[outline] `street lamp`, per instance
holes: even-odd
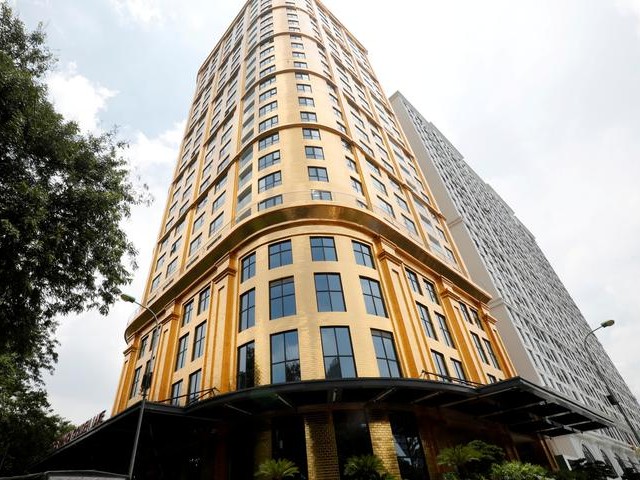
[[[159,321],[157,316],[154,311],[136,301],[135,297],[125,294],[121,294],[120,297],[124,302],[133,303],[150,312],[154,318],[155,324],[153,332],[151,336],[151,357],[148,370],[144,372],[141,385],[142,395],[142,400],[134,440],[130,462],[128,477],[129,480],[133,480],[133,475],[142,422],[148,391],[151,385],[152,378],[155,360],[155,355],[156,347],[159,342],[160,333],[159,328]]]
[[[640,446],[640,435],[633,426],[624,409],[623,406],[617,398],[607,382],[597,362],[588,346],[587,341],[595,332],[602,328],[606,328],[614,325],[615,321],[611,319],[603,322],[596,328],[589,332],[584,338],[583,342],[584,348],[588,355],[598,376],[605,387],[607,391],[607,398],[611,405],[616,406],[622,415],[634,437],[638,446]]]

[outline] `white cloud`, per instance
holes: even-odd
[[[136,168],[143,168],[151,166],[169,166],[170,168],[175,164],[178,151],[184,131],[186,121],[176,122],[171,128],[154,138],[149,138],[142,132],[137,132],[135,136],[135,141],[131,143],[126,155],[130,158],[132,165]]]
[[[47,83],[50,98],[56,109],[60,113],[68,120],[76,121],[82,130],[96,133],[100,131],[99,113],[107,109],[107,101],[118,93],[90,80],[77,72],[77,67],[75,63],[71,62],[62,70],[55,71],[48,76]]]
[[[145,27],[161,25],[164,23],[167,12],[161,6],[159,0],[110,0],[110,3],[121,17],[125,19],[131,20]]]
[[[623,13],[635,17],[636,25],[638,35],[640,36],[640,0],[616,0],[615,3],[616,7]]]

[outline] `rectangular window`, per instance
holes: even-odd
[[[277,101],[275,101],[267,104],[259,108],[258,115],[262,116],[272,111],[277,109]]]
[[[357,193],[361,195],[365,195],[364,194],[361,182],[350,176],[350,180],[353,190]]]
[[[240,296],[239,328],[239,331],[242,331],[255,325],[255,289],[251,289]]]
[[[292,246],[290,240],[284,241],[269,245],[269,269],[275,268],[290,264],[292,263]]]
[[[352,378],[357,377],[349,330],[349,327],[329,327],[325,328],[321,328],[321,335],[325,373],[325,377],[329,379]]]
[[[387,191],[385,186],[380,180],[375,177],[372,176],[371,178],[373,182],[375,188],[380,192],[385,195],[387,195]]]
[[[357,241],[352,240],[353,251],[356,263],[363,266],[375,269],[371,249],[368,245]]]
[[[226,192],[224,192],[213,202],[212,207],[212,212],[214,212],[222,208],[225,202],[225,196]]]
[[[175,370],[177,371],[185,365],[187,355],[188,345],[188,340],[189,334],[185,334],[184,336],[180,337],[178,344],[177,354],[176,355]]]
[[[276,95],[277,94],[277,90],[276,88],[272,88],[272,89],[266,91],[259,95],[259,102],[261,102],[268,99],[269,98]]]
[[[202,234],[200,234],[192,241],[191,242],[189,248],[189,254],[190,256],[194,254],[199,248],[201,244],[202,240]]]
[[[389,332],[372,329],[372,337],[378,366],[381,377],[401,377],[401,373],[397,358],[396,352],[393,339],[393,335]]]
[[[330,191],[322,190],[311,190],[311,199],[314,200],[320,200],[331,201],[332,199],[332,195]]]
[[[494,368],[500,369],[497,357],[496,356],[492,346],[490,342],[486,339],[482,339],[487,353],[491,363]]]
[[[315,273],[314,277],[316,294],[317,308],[319,312],[325,312],[338,311],[342,312],[346,311],[345,303],[341,281],[340,274],[336,273]]]
[[[293,276],[269,282],[270,314],[270,318],[271,320],[296,314],[295,289],[294,281]]]
[[[311,253],[313,261],[337,261],[337,257],[334,239],[331,237],[311,237],[310,240]]]
[[[315,113],[311,112],[300,112],[301,121],[304,122],[317,122],[317,116]]]
[[[436,351],[431,350],[437,374],[439,375],[441,380],[449,382],[450,381],[450,377],[449,373],[444,356],[440,353]]]
[[[278,125],[278,116],[276,115],[259,123],[258,128],[259,126],[259,132],[262,132],[270,128],[274,127]]]
[[[238,347],[237,374],[237,383],[236,388],[239,389],[250,388],[255,386],[255,344],[253,341]]]
[[[209,236],[213,235],[221,229],[223,225],[224,215],[224,213],[220,213],[210,224],[209,231]]]
[[[321,138],[320,133],[318,129],[304,128],[303,129],[303,139],[305,139],[320,140]]]
[[[193,373],[189,376],[188,393],[187,403],[191,403],[197,401],[199,397],[200,388],[201,382],[201,371],[200,369]]]
[[[308,176],[310,181],[316,181],[329,182],[328,178],[327,169],[323,167],[308,167]]]
[[[464,303],[460,302],[459,303],[459,307],[463,317],[465,321],[469,322],[467,323],[472,323],[470,315],[466,305]]]
[[[324,155],[323,148],[321,147],[309,146],[305,146],[305,155],[307,159],[312,159],[321,160],[325,158]]]
[[[489,380],[489,382],[493,384],[493,383],[497,383],[497,381],[498,381],[496,377],[490,374],[487,374],[487,376]]]
[[[190,301],[184,305],[183,309],[182,326],[183,326],[187,325],[190,321],[192,317],[193,311],[193,300]]]
[[[204,343],[206,328],[206,321],[198,325],[195,329],[194,336],[194,340],[192,352],[192,361],[200,357],[204,352]]]
[[[301,379],[300,370],[300,365],[297,330],[276,334],[271,336],[271,383],[278,383],[298,381]]]
[[[364,299],[367,313],[378,316],[387,317],[387,313],[381,291],[379,282],[375,280],[365,277],[360,277],[360,281]]]
[[[299,105],[302,106],[315,106],[315,104],[313,98],[307,97],[298,97]]]
[[[145,353],[148,341],[148,335],[147,335],[143,337],[140,343],[140,345],[137,358],[140,359],[144,354]]]
[[[281,170],[276,172],[272,173],[263,177],[258,180],[258,192],[260,193],[273,188],[282,184],[282,179]]]
[[[132,398],[138,394],[138,389],[140,381],[141,371],[141,367],[137,367],[134,372],[133,382],[132,383],[129,398]]]
[[[477,311],[475,309],[471,308],[470,307],[470,311],[473,322],[481,329],[483,329],[483,326]]]
[[[200,291],[199,297],[197,313],[198,315],[206,311],[208,308],[210,296],[210,289],[207,287],[206,289],[201,292]]]
[[[294,61],[294,68],[307,68],[307,64],[306,62]]]
[[[160,273],[154,278],[151,285],[150,290],[153,291],[159,286],[161,280],[162,274],[163,273]]]
[[[265,200],[259,202],[258,205],[258,211],[259,211],[270,208],[283,203],[283,199],[282,195],[277,195],[265,199]]]
[[[304,84],[297,84],[297,91],[300,92],[304,92],[311,93],[312,91],[312,89],[310,85]]]
[[[270,78],[269,78],[262,81],[259,85],[259,89],[261,90],[272,84],[276,82],[276,80],[275,76]]]
[[[310,80],[310,78],[309,74],[305,73],[296,72],[295,74],[295,78],[299,80]]]
[[[450,347],[455,348],[455,344],[454,343],[450,332],[448,326],[446,319],[444,316],[438,313],[435,313],[436,317],[437,317],[441,333],[440,338],[446,345]]]
[[[241,264],[241,283],[251,278],[255,275],[256,271],[256,254],[257,253],[253,252],[242,259]]]
[[[483,363],[490,365],[488,364],[490,364],[487,356],[482,346],[480,339],[477,334],[471,332],[472,339],[475,345],[477,351]]]
[[[259,158],[258,161],[258,165],[259,171],[270,166],[280,163],[280,159],[281,159],[279,150],[277,150]]]
[[[176,405],[176,406],[180,404],[180,398],[182,393],[182,389],[183,381],[181,380],[177,382],[176,382],[172,385],[171,392],[171,405]]]
[[[425,279],[423,279],[424,285],[428,295],[430,299],[433,303],[440,304],[436,291],[435,286],[433,283]]]
[[[425,306],[421,304],[416,302],[420,318],[426,333],[428,337],[432,338],[437,340],[434,327],[428,310]]]
[[[260,140],[258,146],[259,150],[262,150],[269,147],[270,146],[279,142],[279,133],[275,133]]]
[[[408,280],[411,287],[414,292],[420,295],[422,295],[422,291],[419,283],[417,275],[412,271],[408,269],[405,269]]]
[[[450,359],[454,369],[455,377],[463,382],[466,382],[467,380],[464,370],[463,365],[461,362],[455,359],[452,358]]]
[[[391,217],[395,218],[394,210],[390,204],[378,196],[376,197],[378,202],[378,207],[385,213]]]

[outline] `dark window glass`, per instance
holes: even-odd
[[[308,167],[308,177],[310,181],[316,181],[329,182],[328,178],[327,169],[323,167]]]
[[[465,321],[469,322],[467,323],[472,323],[472,321],[468,310],[466,305],[464,303],[460,302],[459,301],[459,306],[463,317]]]
[[[241,266],[241,282],[251,278],[255,275],[256,271],[256,253],[254,252],[242,259]]]
[[[455,344],[454,343],[445,318],[442,314],[436,313],[435,314],[437,318],[441,333],[440,337],[443,342],[450,347],[455,348]]]
[[[315,190],[311,190],[311,199],[314,200],[325,200],[329,201],[332,200],[332,195],[330,191],[322,190],[317,190],[313,189]]]
[[[277,383],[299,381],[301,377],[300,374],[300,366],[297,331],[292,331],[276,334],[271,336],[271,377],[272,383]]]
[[[439,301],[434,284],[430,281],[424,280],[424,282],[425,288],[431,301],[439,305]]]
[[[331,237],[311,237],[310,242],[312,258],[313,261],[337,261],[337,257],[334,239]]]
[[[141,340],[137,358],[140,359],[144,354],[145,353],[148,341],[148,335],[146,335]]]
[[[450,359],[452,364],[454,368],[455,377],[460,380],[462,381],[466,381],[467,380],[462,363],[461,362],[457,360],[452,358],[453,359]]]
[[[483,363],[488,364],[489,364],[489,361],[487,356],[482,346],[480,339],[477,334],[473,333],[471,333],[471,335],[477,351]]]
[[[471,308],[470,307],[470,311],[473,322],[481,329],[483,329],[483,326],[477,311]]]
[[[138,394],[139,382],[140,384],[141,368],[143,367],[137,367],[134,372],[133,382],[132,382],[129,399],[130,398],[132,398]]]
[[[418,423],[413,415],[409,413],[390,413],[389,419],[394,439],[394,444],[401,476],[402,480],[422,480],[430,478],[426,469],[425,458],[417,426]]]
[[[292,263],[292,248],[290,240],[284,241],[269,245],[269,269],[275,268]]]
[[[188,338],[189,334],[186,334],[179,339],[177,354],[176,356],[175,369],[176,371],[181,368],[185,365],[187,353],[188,345]]]
[[[340,472],[343,472],[347,459],[353,456],[368,455],[372,454],[371,440],[366,416],[365,412],[357,410],[351,410],[349,411],[336,411],[332,412]]]
[[[432,350],[432,355],[436,369],[436,373],[440,375],[439,380],[444,381],[450,381],[448,369],[446,363],[444,356],[440,353],[436,351]]]
[[[387,317],[387,313],[380,289],[380,284],[375,280],[364,277],[360,277],[360,281],[364,299],[367,313],[378,316]]]
[[[258,192],[260,193],[273,188],[282,184],[282,175],[280,171],[275,172],[263,177],[258,180]]]
[[[378,330],[372,330],[372,335],[376,357],[381,377],[401,377],[400,367],[398,363],[392,333]]]
[[[255,384],[255,342],[250,342],[238,348],[237,382],[237,389],[252,388]]]
[[[307,159],[312,159],[321,160],[325,158],[324,153],[322,147],[306,146],[305,147],[305,155]]]
[[[487,374],[487,376],[489,380],[490,383],[497,383],[497,378],[494,376],[490,374]]]
[[[412,271],[407,269],[406,274],[412,289],[415,293],[422,295],[422,291],[419,283],[417,275]]]
[[[206,322],[204,322],[196,326],[194,334],[194,340],[192,354],[192,361],[200,357],[204,352],[204,343],[206,328]]]
[[[191,403],[198,400],[201,382],[201,371],[200,369],[193,373],[189,376],[188,393],[187,403]]]
[[[239,331],[242,331],[255,325],[255,289],[251,289],[240,296],[240,303],[239,326]]]
[[[320,133],[318,129],[303,128],[303,138],[305,139],[309,139],[318,140],[322,137],[320,137]]]
[[[344,312],[346,310],[340,276],[338,273],[316,273],[314,275],[316,294],[318,312],[340,311]]]
[[[483,339],[483,343],[485,347],[486,351],[491,362],[492,366],[498,369],[500,368],[499,365],[498,360],[491,344],[487,339]]]
[[[261,157],[258,160],[258,169],[261,170],[270,166],[280,163],[281,158],[279,149]]]
[[[183,381],[181,380],[177,382],[176,382],[172,385],[171,392],[171,405],[179,405],[180,403],[180,397],[182,393],[182,389]]]
[[[201,314],[201,313],[206,311],[208,308],[210,296],[210,289],[207,287],[206,289],[201,292],[200,291],[199,297],[197,314]]]
[[[272,458],[277,459],[287,459],[293,461],[300,471],[300,476],[295,478],[307,479],[307,457],[304,418],[299,415],[292,415],[290,416],[278,416],[271,419],[272,432],[271,443],[271,449]]]
[[[325,328],[321,328],[321,334],[325,372],[326,379],[343,378],[351,378],[356,377],[356,372],[349,330],[348,327],[329,327]]]
[[[183,310],[182,327],[183,326],[187,325],[190,321],[192,317],[193,311],[193,299],[186,304],[184,305]]]
[[[432,338],[437,340],[437,339],[431,317],[428,310],[423,304],[417,303],[419,315],[425,331],[428,337]]]
[[[275,196],[269,197],[262,201],[258,203],[258,211],[259,211],[273,207],[279,205],[283,203],[283,196],[281,195],[277,195]]]
[[[371,248],[367,245],[363,243],[355,241],[352,241],[353,249],[356,263],[360,265],[372,268],[375,268],[372,255]]]
[[[295,292],[294,280],[292,276],[285,278],[276,280],[269,283],[270,307],[270,319],[276,319],[286,316],[295,315],[296,311]]]

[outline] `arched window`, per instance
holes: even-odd
[[[584,457],[588,463],[595,463],[595,458],[593,454],[585,444],[582,444],[582,448],[584,456]]]

